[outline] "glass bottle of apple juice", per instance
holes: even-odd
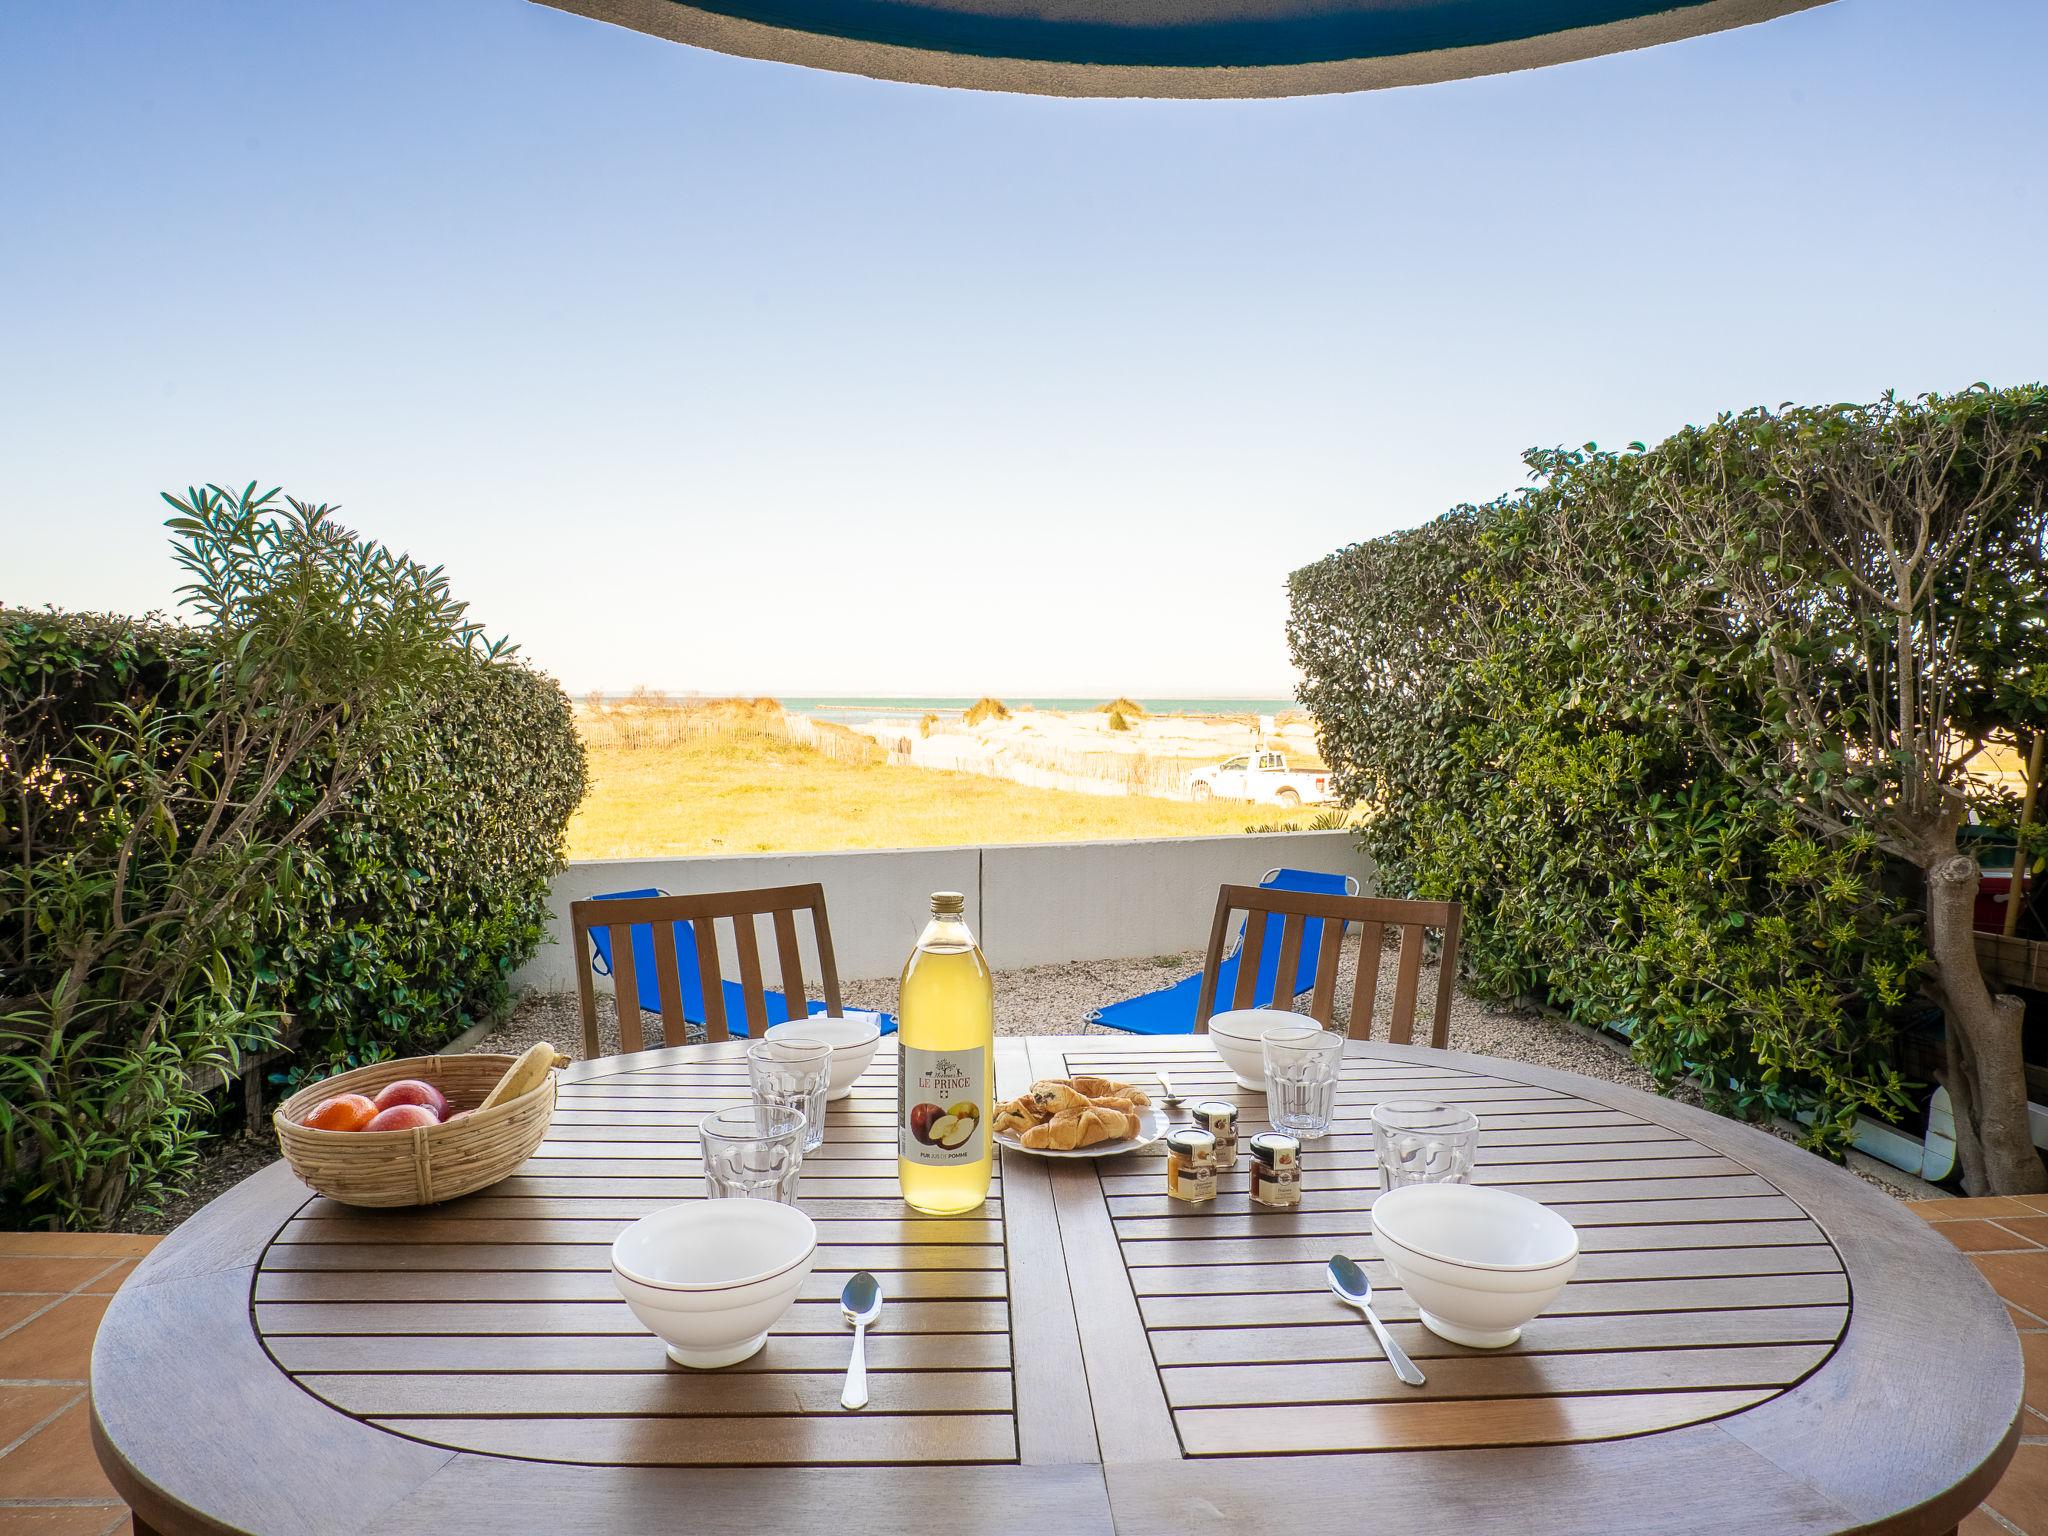
[[[932,1215],[955,1215],[979,1208],[987,1197],[993,1166],[989,1120],[994,1090],[993,993],[990,971],[964,919],[964,896],[953,891],[933,894],[930,919],[902,973],[899,996],[899,1175],[903,1199],[914,1209]]]

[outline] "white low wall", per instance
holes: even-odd
[[[926,917],[930,892],[949,888],[966,893],[968,917],[993,968],[1004,969],[1080,959],[1134,958],[1199,949],[1205,945],[1219,884],[1256,883],[1268,869],[1284,866],[1354,874],[1367,894],[1374,888],[1372,867],[1347,831],[1098,842],[821,853],[577,861],[553,885],[548,941],[514,977],[514,987],[549,992],[574,991],[577,959],[568,946],[568,903],[606,892],[654,887],[678,895],[819,881],[826,892],[835,954],[842,980],[896,976]],[[806,971],[817,975],[806,932]]]

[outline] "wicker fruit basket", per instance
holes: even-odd
[[[514,1172],[539,1146],[550,1124],[556,1101],[555,1072],[525,1094],[449,1123],[399,1131],[330,1131],[305,1126],[300,1119],[330,1095],[352,1092],[373,1096],[384,1086],[399,1079],[418,1078],[441,1088],[454,1111],[477,1106],[518,1058],[494,1053],[404,1059],[365,1066],[309,1085],[285,1100],[273,1118],[284,1157],[300,1180],[330,1199],[358,1207],[399,1207],[435,1204],[486,1188]]]

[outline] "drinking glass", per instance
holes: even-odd
[[[1266,1032],[1261,1039],[1269,1120],[1273,1127],[1302,1139],[1315,1139],[1327,1134],[1334,1113],[1336,1090],[1344,1047],[1344,1037],[1330,1031],[1304,1027],[1284,1027]]]
[[[754,1102],[794,1108],[805,1116],[807,1124],[802,1148],[807,1153],[817,1148],[823,1141],[825,1108],[833,1053],[828,1042],[802,1038],[764,1038],[748,1046],[747,1058]]]
[[[802,1111],[781,1105],[751,1103],[733,1106],[704,1117],[699,1126],[705,1173],[707,1198],[758,1198],[794,1205],[803,1156],[803,1140],[807,1123]]]
[[[1471,1111],[1421,1097],[1397,1097],[1380,1102],[1372,1111],[1374,1143],[1382,1191],[1417,1183],[1469,1183],[1476,1155],[1479,1121]]]

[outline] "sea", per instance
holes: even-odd
[[[937,714],[942,721],[960,717],[977,699],[970,697],[806,697],[777,695],[787,713],[852,727],[883,718],[920,717],[926,713]],[[1300,708],[1294,700],[1286,698],[1217,698],[1142,698],[1135,700],[1151,715],[1271,716]],[[1011,708],[1029,707],[1076,714],[1093,709],[1108,701],[1100,697],[1028,697],[1005,695],[1002,701]]]

